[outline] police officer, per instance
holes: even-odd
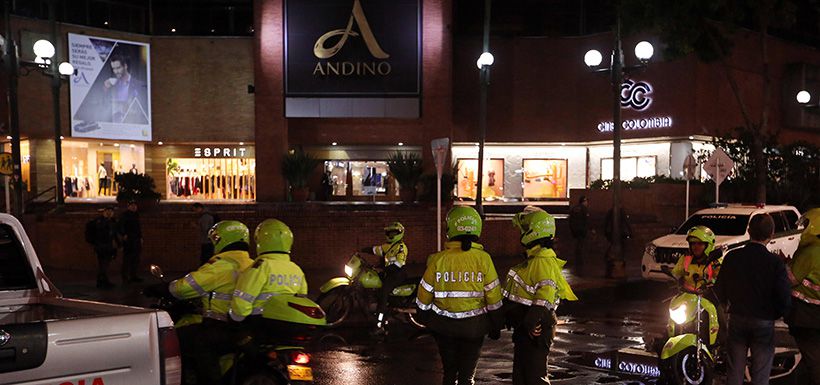
[[[387,305],[388,297],[392,290],[406,279],[406,275],[403,268],[406,262],[408,254],[408,250],[406,245],[403,241],[405,230],[404,226],[398,222],[393,222],[384,228],[386,243],[362,249],[363,252],[371,253],[384,258],[383,285],[379,296],[377,329],[383,331],[385,313]]]
[[[491,338],[497,339],[499,327],[504,321],[499,311],[503,303],[498,277],[490,256],[477,241],[482,229],[482,220],[474,208],[466,206],[457,206],[450,210],[447,216],[447,241],[444,250],[428,257],[426,270],[420,283],[416,300],[421,319],[432,331],[438,345],[444,371],[443,385],[471,385],[485,334],[491,333]]]
[[[800,239],[799,248],[787,267],[787,273],[792,284],[792,307],[786,318],[790,332],[795,339],[808,369],[812,385],[820,385],[820,208],[815,208],[806,212],[800,220],[805,227]]]
[[[509,272],[504,287],[504,312],[507,318],[507,324],[514,329],[513,337],[514,347],[513,385],[550,384],[547,375],[547,361],[550,348],[554,337],[557,320],[555,312],[561,299],[575,301],[577,298],[562,275],[562,269],[566,261],[558,259],[553,248],[556,229],[554,217],[541,209],[529,206],[513,218],[513,223],[521,232],[520,242],[526,249],[526,261],[513,267]]]
[[[203,322],[178,329],[183,357],[188,358],[187,362],[193,362],[199,384],[216,384],[220,378],[219,356],[231,352],[234,346],[233,330],[228,324],[228,311],[237,278],[241,272],[245,271],[253,262],[249,256],[249,230],[243,223],[236,221],[222,221],[215,224],[209,232],[209,238],[214,245],[215,255],[197,270],[169,284],[168,289],[173,296],[180,299],[202,298]]]
[[[300,267],[291,261],[290,254],[294,239],[293,233],[286,224],[276,219],[267,219],[257,226],[254,237],[256,244],[256,258],[252,267],[246,270],[239,278],[230,305],[230,317],[236,321],[241,321],[251,315],[261,315],[266,301],[276,295],[307,295],[308,287],[304,274]]]
[[[719,265],[713,264],[714,260],[710,260],[710,256],[714,250],[715,242],[715,236],[711,229],[705,226],[694,226],[687,233],[687,241],[689,244],[689,253],[678,260],[675,266],[672,270],[672,275],[676,278],[681,281],[686,290],[693,291],[700,288],[704,283],[713,284],[715,281],[719,272]]]

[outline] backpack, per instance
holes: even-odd
[[[93,244],[95,243],[96,233],[96,219],[92,219],[86,223],[85,228],[84,236],[87,243]]]

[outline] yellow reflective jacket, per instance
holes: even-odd
[[[384,266],[387,267],[391,265],[395,265],[400,268],[401,268],[405,265],[409,251],[406,245],[403,241],[400,241],[392,244],[388,243],[373,247],[373,254],[384,257]]]
[[[707,277],[705,282],[710,285],[715,284],[720,269],[719,265],[712,264],[706,265],[695,262],[693,256],[686,255],[679,258],[671,273],[676,279],[683,279],[683,285],[685,289],[690,290],[700,289],[704,283],[703,276]],[[695,275],[698,274],[699,279],[695,282]]]
[[[268,253],[258,257],[251,268],[247,269],[240,277],[233,292],[233,298],[230,303],[230,316],[233,320],[240,321],[249,315],[261,315],[266,301],[275,295],[293,295],[298,294],[307,295],[308,288],[304,273],[299,266],[292,262],[289,255],[278,253]]]
[[[563,276],[562,271],[565,261],[557,258],[556,253],[551,249],[535,246],[527,251],[528,260],[512,268],[508,273],[503,292],[505,297],[510,300],[528,306],[542,306],[550,310],[555,310],[562,299],[573,301],[578,299]]]
[[[253,262],[247,251],[233,250],[217,254],[195,271],[188,274],[184,277],[169,283],[169,291],[175,297],[181,299],[202,298],[203,306],[203,316],[227,322],[229,307],[237,280],[240,274],[248,268]]]
[[[795,253],[794,257],[787,267],[787,273],[791,282],[793,287],[792,296],[806,303],[816,305],[820,305],[820,245],[813,244],[806,247],[802,247]]]
[[[481,315],[500,308],[503,300],[496,270],[489,254],[484,251],[482,245],[473,242],[471,249],[467,251],[461,250],[461,242],[453,241],[445,243],[445,250],[429,256],[426,270],[420,283],[416,301],[420,310],[431,310],[438,315],[453,319],[463,319]]]

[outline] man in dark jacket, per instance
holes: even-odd
[[[137,273],[142,246],[143,241],[137,203],[129,200],[127,209],[121,216],[119,223],[119,232],[123,242],[123,256],[122,271],[121,271],[123,283],[141,282],[143,280],[138,277]]]
[[[748,231],[752,241],[742,248],[732,251],[725,256],[715,289],[720,302],[728,305],[729,318],[727,352],[729,369],[727,375],[727,385],[739,385],[743,384],[747,355],[747,351],[751,348],[751,385],[768,385],[775,350],[774,329],[774,322],[787,313],[790,303],[790,285],[783,261],[776,255],[767,250],[766,246],[773,235],[774,225],[772,217],[767,214],[759,214],[751,218]]]
[[[93,246],[98,262],[97,288],[107,289],[114,286],[108,279],[107,272],[111,262],[115,257],[118,245],[116,226],[114,219],[114,211],[112,207],[107,207],[99,211],[102,213],[93,223]]]

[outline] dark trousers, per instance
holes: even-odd
[[[751,350],[751,365],[749,371],[751,375],[751,385],[764,385],[768,384],[773,361],[775,347],[774,334],[774,320],[765,320],[730,314],[729,320],[727,354],[728,362],[727,385],[743,385],[744,375],[747,362],[747,351]]]
[[[513,335],[514,349],[513,374],[513,385],[534,385],[549,384],[547,366],[547,361],[555,330],[555,326],[549,327],[549,325],[542,323],[543,332],[540,337],[534,339],[530,337],[524,327],[517,327]]]
[[[438,346],[444,372],[442,385],[455,385],[457,380],[458,385],[473,385],[476,368],[483,343],[483,337],[476,339],[461,339],[444,335],[437,333],[433,333]]]
[[[95,253],[97,258],[98,264],[97,284],[106,283],[110,283],[108,276],[108,272],[111,262],[114,258],[116,252],[111,250],[106,250],[95,248]]]
[[[812,328],[790,327],[790,332],[795,339],[802,356],[802,360],[805,364],[809,375],[811,385],[820,385],[820,329]]]
[[[183,367],[186,383],[192,383],[190,373],[195,373],[197,385],[217,385],[222,377],[219,362],[220,355],[231,353],[235,350],[235,330],[225,322],[205,318],[202,323],[182,327],[177,329],[181,350]]]
[[[122,270],[121,272],[124,283],[139,277],[137,273],[140,259],[141,249],[141,245],[137,243],[135,244],[126,244],[123,248],[123,257]]]
[[[405,270],[394,265],[390,265],[384,269],[382,276],[382,287],[379,293],[379,300],[377,312],[383,314],[385,313],[387,308],[389,295],[392,293],[393,289],[402,283],[406,278]]]
[[[214,247],[212,243],[201,243],[200,265],[203,265],[209,261],[212,256],[213,258],[214,252]]]
[[[529,385],[548,384],[547,375],[547,361],[549,353],[549,346],[539,344],[535,341],[527,342],[515,342],[514,347],[513,374],[513,385]]]
[[[575,267],[578,272],[582,272],[584,267],[584,263],[586,254],[586,236],[582,237],[574,238],[575,242],[574,263]]]

